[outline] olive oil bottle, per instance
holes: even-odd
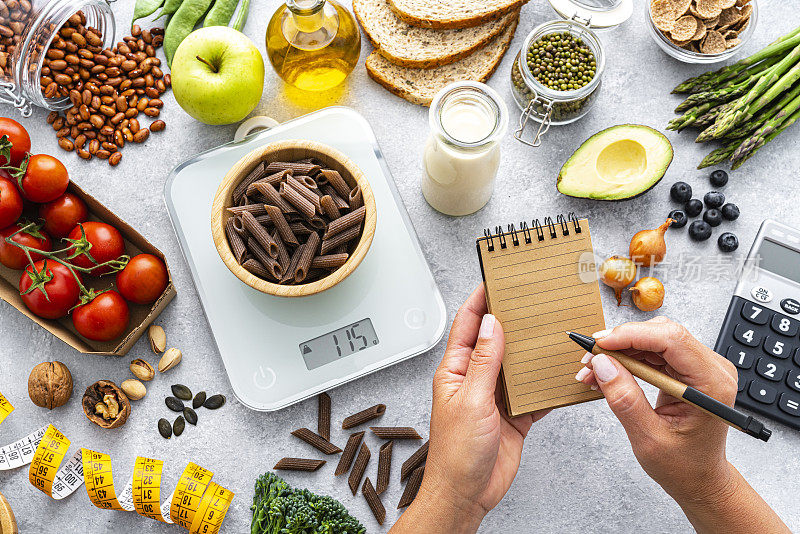
[[[324,91],[339,85],[355,67],[359,59],[361,44],[360,32],[354,17],[348,10],[332,0],[288,0],[273,15],[267,27],[266,40],[267,53],[273,67],[285,82],[299,89],[307,91]]]

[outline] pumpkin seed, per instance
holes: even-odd
[[[188,401],[192,400],[193,396],[191,390],[187,386],[180,384],[176,384],[171,386],[171,390],[174,396],[182,400]]]
[[[172,428],[175,436],[180,436],[185,428],[185,422],[183,416],[178,416],[174,422]]]
[[[183,402],[179,399],[175,397],[169,397],[165,398],[165,403],[168,408],[173,411],[178,412],[182,412],[184,408]]]
[[[192,407],[195,409],[199,408],[199,407],[203,406],[206,400],[206,392],[204,391],[199,391],[195,396],[192,403]]]
[[[222,394],[218,394],[210,397],[204,402],[203,407],[210,409],[217,409],[225,404],[226,399]]]
[[[158,422],[158,429],[160,434],[166,439],[170,439],[172,435],[172,428],[168,420],[161,418]]]
[[[183,415],[186,421],[192,425],[196,425],[198,419],[197,414],[194,409],[189,407],[185,407],[183,411]]]

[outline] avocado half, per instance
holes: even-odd
[[[624,200],[634,198],[647,192],[661,180],[673,159],[673,148],[668,139],[660,132],[648,126],[633,124],[622,124],[600,131],[585,141],[573,154],[561,168],[557,182],[557,188],[560,193],[573,197],[612,201]]]

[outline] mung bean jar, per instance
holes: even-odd
[[[23,116],[29,116],[34,105],[50,110],[64,110],[72,105],[68,97],[60,96],[46,98],[41,89],[42,70],[46,52],[53,41],[59,37],[58,32],[68,19],[80,11],[86,18],[85,26],[97,29],[102,37],[102,48],[113,46],[115,31],[115,19],[107,0],[0,0],[0,103],[14,105]]]

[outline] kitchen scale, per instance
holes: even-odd
[[[271,412],[427,351],[439,342],[446,327],[446,308],[371,127],[359,113],[346,107],[329,107],[205,152],[179,165],[170,174],[165,185],[165,199],[170,216],[236,397],[245,405],[255,410]],[[284,139],[304,139],[320,142],[340,150],[361,168],[373,187],[377,212],[377,225],[371,248],[355,272],[334,287],[317,295],[297,298],[283,298],[264,294],[242,283],[221,261],[211,236],[210,214],[215,191],[229,169],[245,154],[263,145]]]

